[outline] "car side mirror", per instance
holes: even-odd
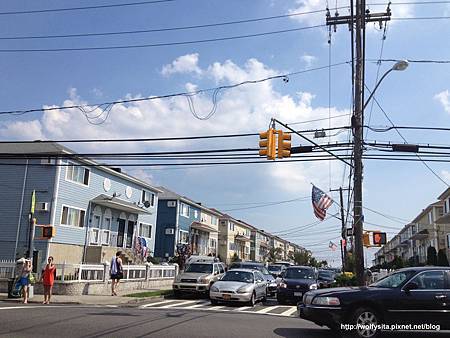
[[[414,282],[409,282],[411,283],[406,284],[404,288],[404,291],[408,292],[412,290],[414,290],[419,288],[418,284]]]

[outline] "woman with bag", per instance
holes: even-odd
[[[121,255],[122,255],[122,251],[118,251],[111,261],[110,274],[112,282],[111,281],[111,286],[112,296],[116,296],[117,294],[116,290],[118,285],[120,281],[123,277],[123,269]]]
[[[27,304],[28,303],[29,291],[29,285],[31,281],[33,281],[34,276],[32,276],[32,263],[30,259],[26,259],[22,269],[20,281],[20,285],[22,285],[22,294],[24,299],[22,303]]]
[[[44,294],[44,299],[43,304],[49,304],[52,293],[52,289],[54,282],[56,267],[53,263],[53,257],[49,255],[48,260],[48,264],[46,264],[45,268],[42,273],[41,281],[43,282]]]

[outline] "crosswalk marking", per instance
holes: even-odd
[[[241,307],[235,310],[238,311],[245,311],[252,308],[253,307],[247,306],[243,307]]]
[[[210,302],[200,302],[200,303],[193,305],[185,307],[188,309],[191,309],[200,307],[210,304]]]
[[[225,307],[223,306],[213,306],[208,309],[210,310],[215,310],[222,309]]]
[[[260,310],[254,312],[261,313],[267,313],[275,309],[281,307],[279,306],[268,306],[270,307],[266,307]]]
[[[293,308],[287,310],[281,313],[281,315],[290,316],[297,312],[297,307],[293,307]]]
[[[143,305],[142,306],[143,308],[152,307],[163,304],[165,304],[170,303],[175,301],[173,300],[163,300],[165,301],[156,302]]]
[[[196,303],[198,301],[192,300],[190,301],[186,301],[174,303],[167,305],[161,306],[161,308],[165,308],[176,307],[188,304]]]

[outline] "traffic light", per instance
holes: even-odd
[[[364,232],[366,233],[363,233],[363,246],[368,247],[370,247],[370,237],[368,232]]]
[[[387,236],[385,232],[373,232],[373,244],[377,246],[380,246],[386,244],[387,240]]]
[[[271,128],[267,131],[259,134],[260,138],[259,145],[260,148],[259,153],[260,156],[267,156],[267,159],[274,160],[275,160],[276,154],[276,131],[272,128]]]
[[[56,235],[56,231],[55,227],[51,226],[44,226],[42,230],[42,237],[45,238],[49,239],[55,236]]]
[[[290,157],[291,155],[291,141],[290,143],[291,138],[291,134],[287,133],[285,133],[281,130],[277,130],[278,136],[278,152],[277,157],[280,158]]]

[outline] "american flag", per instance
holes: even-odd
[[[337,247],[337,245],[331,241],[329,243],[329,248],[333,251],[335,251]]]
[[[314,211],[315,216],[322,221],[325,219],[326,215],[326,210],[332,205],[333,201],[331,198],[318,188],[317,187],[313,185],[312,190],[312,203]]]

